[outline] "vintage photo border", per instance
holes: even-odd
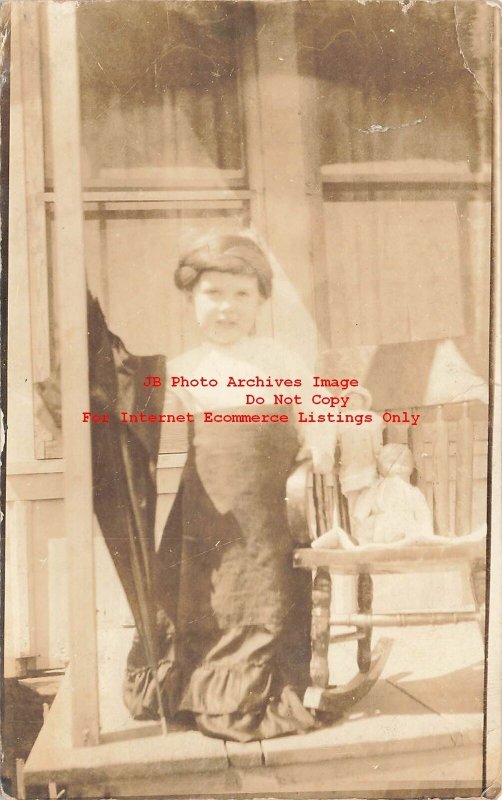
[[[484,752],[482,797],[491,800],[500,796],[502,776],[502,688],[502,610],[501,606],[502,582],[502,394],[501,381],[502,339],[501,316],[501,273],[502,251],[501,216],[502,209],[501,176],[502,163],[501,158],[501,13],[495,15],[494,68],[494,112],[492,204],[490,360],[490,371],[488,507],[488,545],[486,646],[483,748]],[[8,410],[7,405],[7,292],[8,260],[9,112],[10,95],[9,90],[9,6],[17,0],[11,0],[0,7],[0,54],[1,64],[0,87],[1,135],[0,211],[1,219],[1,264],[0,291],[1,295],[0,386],[0,402],[3,415],[2,434],[7,431]],[[1,561],[2,595],[5,581],[5,522],[6,446],[2,435],[0,490],[2,501],[0,557]],[[346,794],[313,791],[308,793],[295,793],[295,797],[340,797]],[[502,3],[491,0],[479,0],[487,3],[502,12]],[[399,797],[399,791],[392,791],[387,796]],[[292,795],[273,793],[274,797],[289,797]],[[0,621],[3,641],[3,614]],[[280,0],[261,0],[261,2],[280,2]],[[378,796],[377,792],[370,792],[367,796]],[[389,2],[400,2],[400,0],[385,0]],[[447,797],[447,791],[440,796]]]

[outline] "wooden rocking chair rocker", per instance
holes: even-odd
[[[294,553],[294,567],[312,571],[313,581],[311,638],[312,642],[311,685],[306,691],[304,702],[306,708],[338,717],[365,696],[380,677],[392,644],[391,639],[382,639],[371,652],[372,627],[430,626],[477,620],[484,642],[484,610],[486,565],[485,540],[462,539],[457,533],[467,533],[470,529],[472,493],[473,430],[468,417],[467,403],[463,406],[462,414],[456,425],[456,497],[455,532],[450,542],[400,546],[391,545],[377,549],[356,548],[352,550],[298,548]],[[373,588],[372,576],[376,574],[390,575],[435,571],[468,571],[475,610],[390,613],[372,614]],[[339,486],[336,468],[332,479],[312,474],[310,463],[302,462],[291,476],[287,486],[288,514],[291,528],[298,541],[306,543],[319,536],[331,527],[334,519],[350,532],[347,507]],[[434,489],[434,517],[447,525],[448,480],[448,427],[438,406],[432,426],[432,481]],[[343,686],[329,686],[328,650],[330,643],[356,640],[358,672],[352,681]],[[348,614],[331,614],[331,593],[332,575],[352,575],[357,577],[357,612]],[[333,626],[348,627],[348,632],[330,634]],[[425,479],[419,474],[419,484]],[[416,457],[419,467],[423,461]],[[436,532],[446,532],[446,527]]]

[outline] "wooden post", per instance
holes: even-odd
[[[84,241],[80,153],[79,83],[76,30],[76,15],[77,3],[71,0],[62,3],[51,0],[47,5],[50,73],[52,139],[54,150],[54,177],[55,233],[61,356],[63,437],[65,464],[65,526],[69,549],[70,649],[72,692],[72,740],[74,746],[97,744],[99,736],[99,720],[94,562],[93,547],[93,510],[90,431],[81,421],[82,410],[90,409],[88,375],[86,286],[84,263]]]
[[[33,523],[32,519],[33,505],[31,501],[16,500],[7,503],[7,531],[6,560],[9,566],[8,576],[10,576],[8,597],[11,604],[13,640],[12,644],[12,656],[16,659],[18,668],[23,660],[36,657],[36,647],[33,604],[34,599],[32,569],[33,565],[32,550],[32,541]]]
[[[245,132],[248,180],[251,192],[250,201],[250,215],[251,227],[255,228],[268,244],[268,233],[264,202],[265,198],[265,183],[263,153],[261,145],[262,125],[260,113],[259,94],[257,78],[257,67],[254,28],[253,9],[249,8],[246,22],[240,35],[238,52],[239,74],[239,92],[242,99],[242,109]],[[257,333],[262,336],[273,336],[273,325],[271,304],[267,304],[257,320]]]
[[[306,193],[306,200],[310,217],[310,248],[313,267],[313,286],[316,322],[319,336],[319,345],[321,353],[333,346],[330,304],[329,268],[326,251],[323,188],[321,172],[321,138],[319,90],[317,73],[315,33],[313,27],[315,15],[309,3],[297,5],[296,12],[299,16],[297,23],[301,28],[301,47],[297,42],[298,54],[298,77],[301,105],[300,121],[303,138],[303,145]]]
[[[31,359],[30,336],[25,334],[30,328],[28,241],[26,197],[25,130],[25,111],[22,98],[21,45],[21,8],[19,4],[11,3],[11,84],[9,161],[10,165],[9,193],[8,316],[8,362],[9,366],[8,385],[8,463],[32,461],[35,457],[34,440],[33,377]]]
[[[311,218],[307,192],[308,180],[301,115],[304,113],[296,50],[295,19],[296,3],[278,3],[260,2],[255,4],[256,22],[258,100],[260,109],[264,202],[267,225],[267,239],[272,251],[285,271],[292,286],[278,286],[271,299],[273,312],[274,332],[313,367],[317,349],[317,330],[313,320],[314,300],[314,282],[311,241]]]
[[[31,330],[33,376],[34,382],[45,380],[50,374],[49,311],[48,288],[46,224],[44,192],[45,188],[43,126],[39,29],[39,3],[21,2],[21,42],[22,94],[25,131],[26,193],[30,282]]]

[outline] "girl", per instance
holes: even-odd
[[[200,380],[198,385],[174,389],[193,419],[189,426],[189,452],[178,492],[165,529],[158,555],[157,598],[159,609],[161,661],[157,672],[166,714],[171,717],[186,712],[204,734],[246,742],[310,729],[316,724],[300,700],[309,682],[311,576],[292,569],[294,543],[288,529],[285,500],[286,481],[303,446],[311,452],[316,470],[327,472],[331,468],[334,445],[333,425],[294,426],[294,407],[273,405],[274,394],[300,392],[308,405],[312,383],[307,371],[289,351],[272,341],[252,336],[259,308],[272,292],[272,271],[266,255],[254,241],[244,235],[220,235],[204,239],[180,260],[175,276],[176,286],[188,294],[202,337],[202,345],[168,363],[168,374]],[[141,718],[159,715],[151,672],[145,667],[140,643],[136,640],[129,656],[125,698],[134,717]],[[291,422],[204,422],[204,412],[213,410],[226,413],[288,414]],[[293,389],[226,387],[230,376],[236,379],[268,376],[303,380],[301,387]],[[266,401],[258,406],[244,405],[246,391],[261,395]],[[199,385],[202,377],[218,379],[217,387]]]

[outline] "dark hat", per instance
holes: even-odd
[[[186,253],[181,257],[174,276],[175,284],[179,289],[188,290],[192,289],[202,272],[210,270],[240,274],[256,275],[261,294],[265,299],[270,296],[272,288],[272,270],[268,259],[258,244],[245,235],[213,234],[201,239]]]

